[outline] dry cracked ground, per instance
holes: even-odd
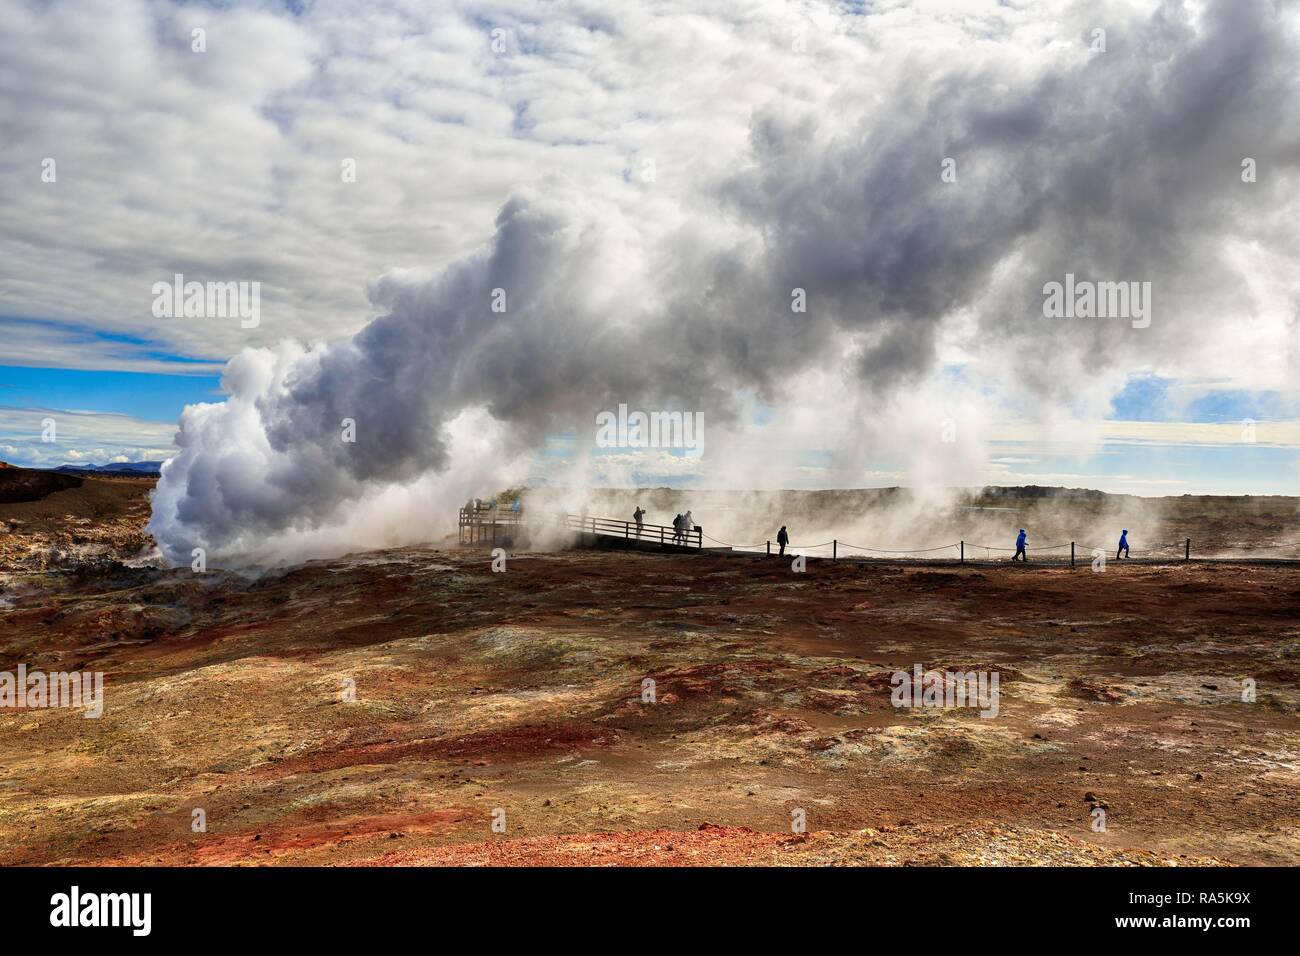
[[[510,556],[505,573],[493,573],[486,552],[429,547],[360,554],[254,577],[97,564],[7,574],[0,616],[0,670],[103,671],[106,712],[97,720],[63,709],[0,710],[0,864],[702,865],[707,864],[1298,864],[1300,851],[1300,571],[1280,566],[1147,565],[1068,568],[883,566],[810,561],[803,575],[778,559],[578,551]],[[1000,713],[986,720],[970,709],[895,709],[889,675],[919,663],[927,668],[999,672]],[[1093,808],[1106,810],[1106,831],[1091,830]],[[1255,680],[1255,701],[1241,700],[1244,679]],[[791,833],[796,810],[806,818],[807,833]],[[654,703],[643,700],[644,679],[654,680]]]

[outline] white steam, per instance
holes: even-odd
[[[1296,16],[1264,0],[1214,0],[1193,10],[1172,1],[1151,12],[1111,9],[1108,52],[1095,56],[1081,40],[1093,24],[1088,6],[1065,7],[1061,21],[1044,24],[1044,43],[1007,47],[978,36],[921,48],[861,41],[873,64],[833,89],[793,88],[750,116],[750,142],[726,164],[711,156],[698,183],[682,169],[658,191],[633,182],[616,194],[554,180],[505,198],[489,245],[430,280],[388,274],[370,292],[380,315],[353,337],[308,348],[293,343],[241,352],[227,368],[225,404],[190,406],[181,417],[180,450],[159,481],[150,529],[172,562],[204,547],[212,560],[290,559],[382,544],[435,539],[450,526],[457,503],[519,481],[550,436],[578,434],[567,461],[571,483],[581,488],[595,413],[626,403],[637,409],[684,409],[705,415],[704,485],[737,488],[789,487],[807,466],[790,448],[821,448],[824,468],[856,485],[890,484],[873,473],[890,459],[913,486],[940,489],[979,481],[984,422],[1018,417],[1075,438],[1106,413],[1112,397],[1134,371],[1229,381],[1223,370],[1252,369],[1255,387],[1294,388],[1287,290],[1300,255],[1296,234]],[[1042,287],[1071,273],[1097,280],[1151,282],[1155,297],[1153,325],[1044,319]],[[1267,175],[1247,185],[1238,174],[1242,156],[1255,157]],[[941,160],[957,157],[957,181],[941,180]],[[792,289],[805,290],[807,312],[792,311]],[[938,438],[947,419],[959,424],[953,442]],[[635,463],[601,462],[633,479]],[[355,442],[343,441],[344,420],[355,421]],[[755,407],[771,418],[755,429]]]

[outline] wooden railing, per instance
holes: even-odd
[[[460,540],[463,544],[496,539],[497,529],[524,525],[554,528],[571,532],[698,549],[702,548],[702,528],[696,526],[684,531],[678,531],[670,526],[645,523],[639,525],[634,521],[583,515],[574,515],[557,512],[549,515],[506,508],[460,508],[459,517]]]

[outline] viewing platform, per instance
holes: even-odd
[[[463,545],[511,546],[521,538],[549,534],[573,534],[576,543],[588,546],[623,547],[642,549],[704,551],[702,527],[698,526],[680,532],[669,526],[644,523],[638,526],[635,521],[556,512],[547,514],[520,508],[481,505],[459,509],[459,542]]]

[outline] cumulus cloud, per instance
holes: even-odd
[[[96,464],[133,461],[161,461],[174,454],[175,425],[141,420],[127,415],[29,407],[0,406],[0,460],[13,464],[34,467],[56,467],[66,464]]]
[[[1155,3],[877,3],[858,13],[820,4],[661,4],[612,9],[585,4],[316,5],[297,17],[263,8],[101,7],[117,45],[43,8],[19,6],[7,52],[30,74],[68,74],[30,49],[76,44],[106,71],[102,87],[139,94],[116,105],[72,80],[29,92],[57,121],[5,117],[33,133],[21,158],[62,148],[78,173],[35,199],[4,177],[25,227],[3,238],[23,278],[7,280],[10,302],[60,315],[100,308],[109,327],[139,329],[133,310],[158,273],[264,280],[265,320],[257,330],[176,322],[156,331],[188,354],[231,354],[225,405],[190,407],[155,503],[153,530],[174,557],[200,545],[229,554],[320,534],[399,490],[418,486],[467,493],[455,423],[492,423],[492,461],[513,463],[557,432],[589,433],[594,413],[617,405],[699,410],[712,424],[704,474],[722,483],[805,467],[753,442],[751,408],[769,408],[768,440],[814,442],[843,474],[892,458],[911,484],[953,483],[983,473],[983,435],[996,420],[1025,419],[1047,436],[1092,434],[1128,375],[1139,371],[1294,394],[1297,233],[1296,8],[1266,0]],[[1043,318],[1043,285],[1069,273],[1093,281],[1151,282],[1153,323]],[[162,143],[148,121],[76,143],[63,124],[93,104],[122,114],[126,105],[166,128]],[[185,41],[196,16],[210,20],[208,59],[197,61]],[[114,278],[87,260],[85,279],[69,279],[89,248],[106,248]],[[107,54],[125,42],[147,52],[127,72]],[[338,182],[339,160],[358,158],[358,183]],[[104,170],[130,159],[126,187]],[[340,440],[344,419],[356,421],[356,442]],[[1245,158],[1257,164],[1257,181],[1242,181]],[[791,310],[794,289],[806,294],[807,311]]]

